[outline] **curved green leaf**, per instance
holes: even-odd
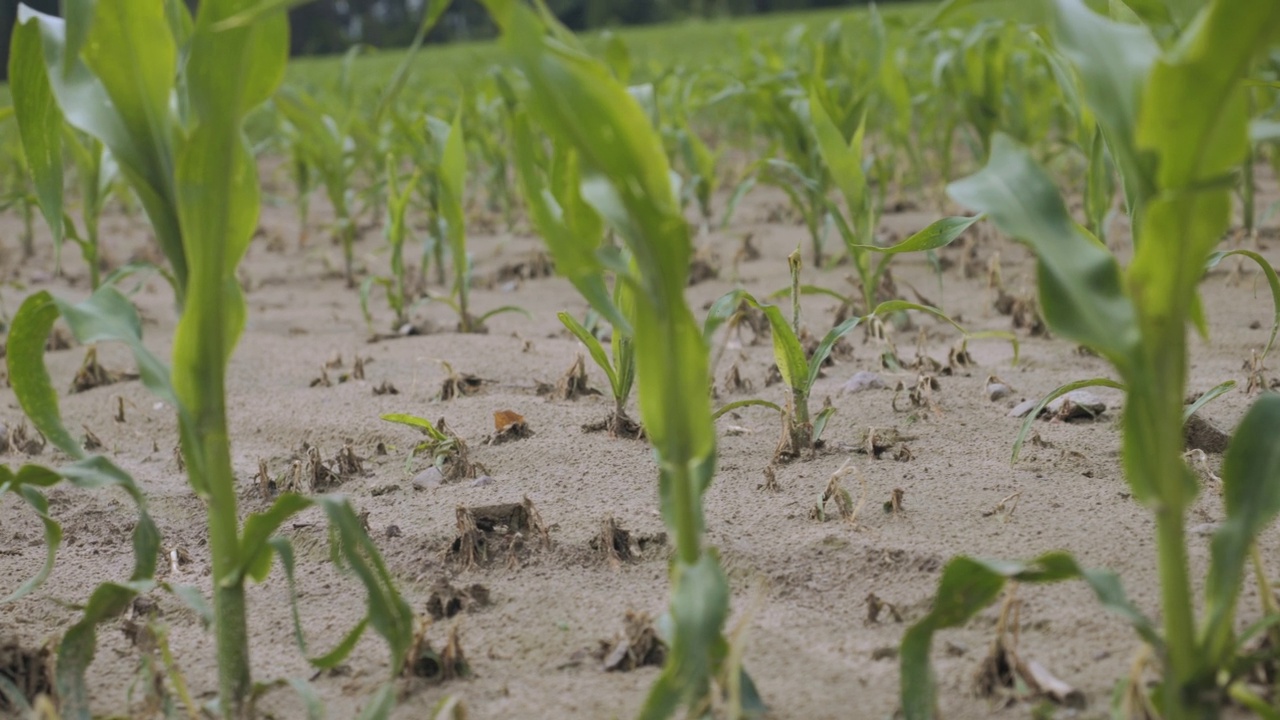
[[[830,330],[821,341],[808,361],[806,376],[802,388],[807,397],[818,377],[821,366],[825,362],[836,342],[859,325],[864,317],[851,317]]]
[[[1055,399],[1070,392],[1087,387],[1106,387],[1118,389],[1123,391],[1127,389],[1125,385],[1108,378],[1100,377],[1070,382],[1059,387],[1042,397],[1026,416],[1013,445],[1011,464],[1016,463],[1018,456],[1033,423],[1046,406]]]
[[[712,416],[713,420],[717,420],[727,413],[745,407],[757,406],[769,408],[781,414],[785,414],[785,410],[777,404],[766,400],[752,398],[735,401],[722,406],[713,412]]]
[[[1183,422],[1185,423],[1191,416],[1208,403],[1224,394],[1235,387],[1238,384],[1233,380],[1229,380],[1214,387],[1204,393],[1192,403],[1185,407],[1183,413]]]
[[[985,217],[981,214],[971,216],[945,217],[938,220],[899,243],[888,247],[882,247],[875,245],[857,245],[851,246],[890,255],[909,252],[920,252],[937,249],[949,245],[971,226]]]
[[[598,367],[607,375],[616,398],[620,389],[618,376],[598,339],[592,334],[567,312],[559,312],[557,316],[563,325],[585,346]]]
[[[961,626],[981,610],[994,602],[1008,581],[1027,583],[1052,583],[1072,579],[1082,579],[1089,585],[1104,608],[1126,620],[1158,653],[1162,645],[1151,622],[1127,600],[1117,577],[1111,572],[1081,569],[1070,554],[1054,551],[1028,563],[978,559],[962,556],[954,558],[944,568],[932,608],[928,614],[908,629],[900,645],[901,701],[905,720],[930,720],[936,717],[936,685],[930,661],[930,652],[933,635],[940,630]]]
[[[1261,355],[1262,360],[1266,357],[1274,345],[1277,334],[1280,329],[1280,278],[1272,265],[1263,257],[1254,251],[1243,249],[1216,252],[1210,255],[1206,263],[1206,270],[1211,269],[1217,265],[1226,257],[1237,255],[1251,259],[1257,264],[1264,274],[1272,293],[1274,306],[1273,323],[1270,333],[1268,342]]]
[[[7,339],[6,362],[10,383],[24,413],[32,422],[36,429],[56,447],[73,458],[84,457],[84,451],[63,425],[56,394],[44,363],[45,346],[60,311],[48,291],[39,291],[26,298],[13,318]]]
[[[63,118],[52,93],[45,65],[40,30],[36,21],[28,20],[14,26],[11,40],[8,73],[13,105],[23,149],[34,184],[40,208],[49,226],[55,245],[61,244],[63,232],[63,164],[61,138]]]
[[[1100,351],[1123,372],[1132,364],[1139,337],[1135,310],[1122,285],[1119,266],[1112,255],[1082,234],[1072,219],[1051,179],[1035,162],[1025,148],[1004,134],[996,133],[988,165],[978,173],[948,186],[948,192],[956,201],[988,214],[1002,231],[1028,244],[1037,256],[1041,304],[1050,326],[1059,334]]]
[[[1275,441],[1276,428],[1280,427],[1280,395],[1264,394],[1258,398],[1237,427],[1225,456],[1222,469],[1223,491],[1226,518],[1214,535],[1211,548],[1212,561],[1206,581],[1205,618],[1200,644],[1208,654],[1213,667],[1221,667],[1233,649],[1232,637],[1235,608],[1251,546],[1261,532],[1269,526],[1280,512],[1280,444]]]

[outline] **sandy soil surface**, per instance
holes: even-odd
[[[517,303],[531,314],[496,316],[485,336],[441,332],[371,343],[356,295],[335,276],[341,254],[326,242],[319,211],[309,247],[298,249],[292,209],[268,206],[242,271],[251,314],[229,375],[233,457],[247,512],[266,506],[255,491],[259,461],[281,475],[307,443],[329,460],[349,443],[366,470],[339,486],[361,512],[414,610],[424,613],[436,583],[486,586],[491,602],[437,623],[428,633],[438,648],[456,626],[474,676],[441,684],[407,683],[396,718],[421,717],[447,693],[463,697],[474,718],[620,718],[634,716],[657,669],[605,673],[587,651],[621,631],[627,610],[660,614],[668,591],[653,455],[645,443],[582,432],[581,426],[606,416],[609,400],[549,401],[535,394],[536,381],[554,382],[583,350],[555,319],[560,309],[582,316],[586,303],[559,277],[499,282],[473,293],[476,310]],[[814,390],[815,408],[828,396],[838,411],[825,434],[830,448],[812,459],[776,467],[777,493],[760,489],[778,437],[777,416],[758,408],[720,419],[719,472],[706,498],[708,541],[721,550],[734,587],[732,623],[746,623],[746,664],[776,718],[888,718],[898,705],[897,644],[908,623],[926,613],[945,561],[958,553],[1018,559],[1066,547],[1087,566],[1115,569],[1139,608],[1159,612],[1152,522],[1148,511],[1131,500],[1118,464],[1120,393],[1100,390],[1110,407],[1097,421],[1036,423],[1037,439],[1011,467],[1010,452],[1019,424],[1009,407],[1074,379],[1110,374],[1106,364],[1063,341],[1018,331],[1022,360],[1015,366],[1007,341],[970,341],[972,365],[936,372],[938,387],[920,408],[892,387],[917,383],[918,371],[882,368],[882,345],[859,332]],[[91,430],[147,492],[167,549],[182,549],[191,559],[163,579],[210,588],[202,509],[175,463],[175,416],[134,380],[66,396],[62,407],[69,428]],[[46,586],[0,612],[0,635],[34,648],[65,629],[95,582],[129,575],[131,508],[114,493],[56,489],[50,498],[68,538]],[[1113,683],[1127,672],[1139,643],[1125,625],[1102,612],[1082,584],[1021,588],[1019,651],[1085,692],[1088,717],[1105,717]],[[1247,377],[1241,363],[1266,343],[1272,304],[1258,272],[1226,263],[1202,285],[1212,336],[1193,340],[1192,392]],[[807,239],[801,226],[775,220],[784,198],[761,189],[744,202],[731,226],[703,241],[721,265],[720,277],[694,285],[688,295],[698,312],[735,283],[762,295],[787,285],[786,254]],[[893,266],[901,294],[913,300],[908,283],[973,331],[1011,329],[1011,318],[996,311],[985,268],[997,256],[1008,292],[1028,296],[1035,276],[1023,249],[984,231],[972,243],[977,276],[963,277],[959,247],[941,253],[954,264],[938,280],[922,257],[905,257]],[[285,530],[298,550],[302,618],[313,649],[331,647],[364,611],[360,587],[329,565],[321,518],[305,514]],[[456,535],[455,508],[519,502],[527,496],[549,526],[552,549],[530,547],[512,562],[503,552],[487,567],[465,570],[444,555]],[[258,680],[314,676],[293,642],[286,584],[280,571],[249,591],[254,673]],[[448,420],[493,480],[419,488],[411,480],[427,463],[407,458],[416,434],[378,419],[392,411]],[[998,707],[972,693],[972,678],[994,636],[997,606],[964,628],[941,634],[934,654],[946,717],[989,717]],[[96,711],[126,715],[141,713],[137,650],[126,636],[124,617],[103,626],[91,678]],[[386,649],[370,635],[340,669],[313,678],[333,717],[352,717],[388,672]],[[52,278],[47,250],[36,262],[17,263],[17,219],[0,217],[8,282],[0,294],[9,313],[29,291],[47,287],[69,297],[84,296],[83,268],[68,247],[65,278]],[[212,636],[172,595],[154,594],[192,693],[209,699],[215,686]],[[755,396],[783,402],[781,385],[766,386],[773,352],[746,332],[717,367],[718,403]],[[11,499],[0,506],[0,594],[39,568],[44,551],[37,519]],[[910,364],[920,352],[945,366],[961,336],[949,325],[917,317],[914,329],[890,330],[900,358]],[[480,283],[538,250],[532,236],[476,233],[471,242]],[[175,320],[171,291],[154,277],[136,294],[149,346],[167,358]],[[854,469],[843,484],[863,505],[855,521],[810,518],[829,476],[849,459]],[[651,539],[640,557],[615,568],[592,544],[608,515],[635,536]],[[146,246],[149,235],[140,219],[111,214],[102,227],[115,263]],[[520,412],[535,435],[517,442],[487,447],[495,410]],[[445,402],[435,399],[447,374],[439,360],[486,380],[478,394]],[[1251,401],[1239,388],[1207,407],[1204,415],[1229,429]],[[54,383],[67,388],[85,352],[77,347],[47,355]],[[819,335],[831,326],[835,301],[807,296],[803,322]],[[900,236],[923,227],[938,215],[912,209],[885,217],[884,230]],[[261,705],[275,717],[302,717],[302,707],[288,687],[268,692]],[[877,458],[858,452],[868,429],[899,431],[901,444]],[[879,372],[889,389],[841,394],[845,381],[860,370]],[[1190,525],[1221,519],[1220,499],[1211,489],[1199,497]],[[381,269],[387,260],[374,230],[358,246],[360,264]],[[847,268],[808,269],[805,282],[847,289]],[[1190,556],[1197,579],[1207,565],[1208,537],[1192,534]],[[7,389],[0,396],[0,419],[10,428],[23,421],[17,403]],[[994,373],[1014,389],[1012,397],[992,402],[985,387]],[[416,311],[442,328],[455,321],[442,304]],[[101,348],[108,368],[132,369],[122,348]],[[734,364],[753,390],[727,389],[721,381]],[[1271,571],[1280,576],[1275,532],[1262,540]],[[872,594],[897,610],[869,620],[868,597]],[[1271,261],[1280,261],[1275,232],[1263,233],[1261,244]],[[761,257],[734,264],[748,233]],[[391,318],[375,293],[375,329],[386,330]],[[1248,588],[1240,602],[1247,620],[1257,609],[1256,590]],[[363,357],[365,379],[339,380]],[[342,358],[327,371],[332,386],[313,385],[325,363]],[[591,383],[607,392],[605,377],[587,361]],[[900,513],[882,509],[897,489],[903,493]],[[1001,716],[1026,717],[1029,705],[1020,703]],[[385,380],[400,392],[374,395]],[[35,461],[57,463],[48,449]]]

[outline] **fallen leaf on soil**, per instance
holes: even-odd
[[[503,410],[494,412],[495,434],[485,439],[485,445],[497,445],[530,437],[534,434],[527,424],[523,416],[511,410]]]
[[[135,373],[107,370],[98,362],[95,347],[90,347],[87,351],[83,362],[74,377],[70,392],[77,393],[127,380],[137,379],[139,376]]]
[[[616,671],[627,672],[643,666],[660,666],[665,662],[667,647],[658,636],[651,617],[646,613],[628,610],[625,617],[623,632],[611,640],[602,640],[596,656],[600,660],[605,671]]]

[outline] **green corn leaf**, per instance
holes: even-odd
[[[659,681],[654,684],[639,715],[640,720],[659,720],[669,717],[679,704],[689,704],[707,696],[713,671],[704,653],[687,651],[688,647],[710,647],[721,641],[721,628],[727,615],[729,588],[727,578],[716,557],[708,552],[694,566],[678,562],[673,570],[673,588],[669,620],[675,630],[671,638],[673,656],[683,662],[667,662]]]
[[[746,407],[751,407],[756,406],[768,408],[780,414],[785,414],[785,410],[776,403],[761,399],[752,398],[732,402],[725,405],[716,410],[712,415],[713,420],[717,420],[724,415],[729,412]]]
[[[1070,382],[1059,387],[1042,397],[1026,416],[1023,422],[1013,445],[1011,463],[1016,463],[1022,447],[1033,423],[1046,406],[1055,399],[1072,391],[1088,387],[1107,387],[1125,391],[1127,386],[1109,378],[1098,377],[1089,379]]]
[[[386,641],[391,653],[391,677],[398,676],[406,658],[413,634],[414,616],[411,609],[396,589],[394,582],[376,546],[366,533],[355,511],[344,497],[325,495],[312,499],[327,515],[331,528],[335,530],[339,550],[346,565],[359,579],[365,589],[368,610],[366,621]]]
[[[1275,442],[1275,431],[1280,425],[1280,396],[1264,393],[1253,405],[1237,427],[1225,456],[1222,470],[1224,503],[1227,517],[1214,535],[1211,548],[1212,560],[1206,582],[1205,617],[1200,644],[1208,654],[1213,667],[1220,667],[1228,660],[1233,648],[1232,640],[1234,612],[1251,546],[1262,531],[1270,526],[1280,511],[1280,444]]]
[[[1084,99],[1095,114],[1120,171],[1129,205],[1137,211],[1154,191],[1154,180],[1151,160],[1140,151],[1134,133],[1141,113],[1143,84],[1159,54],[1159,47],[1146,27],[1117,22],[1096,14],[1081,0],[1056,0],[1054,18],[1055,38],[1058,46],[1076,68],[1082,78]]]
[[[193,585],[171,585],[167,588],[188,608],[194,612],[204,629],[212,627],[215,621],[213,609],[199,588]]]
[[[75,486],[82,489],[93,489],[107,487],[118,487],[128,494],[138,510],[138,519],[134,526],[131,541],[134,557],[134,570],[129,580],[139,582],[146,581],[153,577],[160,548],[160,533],[147,509],[146,498],[132,477],[109,459],[100,455],[93,455],[61,467],[56,471]]]
[[[61,526],[49,515],[47,498],[39,491],[60,481],[61,477],[53,472],[37,466],[23,466],[16,475],[6,467],[0,468],[0,498],[7,492],[14,492],[33,509],[43,525],[46,550],[46,560],[38,572],[0,601],[0,606],[10,603],[28,594],[42,584],[52,572],[62,537]]]
[[[1207,404],[1213,400],[1223,395],[1238,385],[1235,380],[1229,380],[1214,387],[1204,393],[1192,403],[1185,407],[1183,413],[1183,422],[1185,423],[1190,417]]]
[[[11,39],[8,75],[15,114],[23,149],[34,184],[40,208],[50,228],[55,246],[60,245],[63,234],[63,162],[61,148],[62,115],[53,96],[44,62],[43,47],[38,24],[32,19],[15,25]]]
[[[572,222],[586,213],[596,214],[584,201],[576,216],[572,208],[578,204],[553,195],[551,189],[546,187],[536,159],[535,136],[524,113],[517,113],[513,121],[515,165],[531,219],[546,243],[555,262],[556,271],[567,278],[597,312],[605,316],[615,328],[629,329],[629,325],[611,301],[596,253],[603,238],[603,225]],[[562,190],[580,201],[578,183],[574,182],[572,187]],[[558,165],[574,164],[573,157],[558,157]]]
[[[359,715],[357,720],[383,720],[389,716],[396,703],[396,686],[392,683],[383,683],[374,693]]]
[[[455,116],[445,140],[439,169],[440,211],[446,227],[446,237],[453,257],[454,275],[454,292],[459,296],[460,314],[466,313],[469,290],[470,266],[466,248],[466,222],[464,206],[465,180],[467,165],[464,137],[462,127],[462,114],[460,110]],[[469,326],[471,319],[463,317],[461,321],[464,326]]]
[[[362,636],[368,625],[368,619],[364,618],[351,628],[339,643],[329,652],[321,656],[307,658],[310,664],[321,669],[329,669],[334,667],[348,656]]]
[[[1280,278],[1272,265],[1264,257],[1253,251],[1240,249],[1236,250],[1216,252],[1211,254],[1206,264],[1206,269],[1212,269],[1224,258],[1235,255],[1245,257],[1255,262],[1263,272],[1271,291],[1274,307],[1273,322],[1268,341],[1261,355],[1264,360],[1274,345],[1277,334],[1280,329]]]
[[[748,301],[764,313],[770,324],[776,364],[788,388],[800,389],[809,385],[809,365],[804,351],[790,323],[779,308],[773,305],[761,305],[748,296]]]
[[[1033,161],[1026,149],[1004,134],[995,134],[988,166],[978,173],[948,186],[948,192],[956,201],[987,214],[1002,231],[1030,245],[1037,256],[1041,304],[1050,326],[1059,334],[1098,350],[1123,372],[1130,366],[1139,338],[1135,311],[1121,284],[1120,269],[1113,256],[1080,232],[1048,175]]]
[[[948,245],[958,238],[970,227],[985,216],[980,215],[957,217],[946,217],[938,220],[899,243],[889,247],[882,247],[875,245],[854,245],[855,248],[870,250],[888,255],[910,252],[920,252],[938,249]]]
[[[1254,55],[1280,35],[1280,7],[1274,3],[1234,2],[1214,2],[1184,39],[1153,66],[1143,94],[1140,117],[1135,118],[1138,145],[1158,154],[1158,181],[1163,190],[1182,189],[1233,170],[1248,151],[1248,108],[1240,84]]]
[[[619,397],[620,388],[618,376],[613,367],[611,362],[599,340],[568,313],[561,312],[556,315],[563,325],[585,346],[598,367],[607,375],[615,397]]]
[[[805,395],[807,396],[818,378],[821,366],[825,362],[836,342],[858,326],[864,318],[860,317],[854,317],[846,320],[830,330],[824,337],[815,350],[808,362],[806,375],[802,386]],[[776,338],[777,329],[773,330]]]
[[[55,675],[55,686],[62,717],[77,720],[89,720],[91,716],[89,692],[85,682],[85,673],[95,654],[97,626],[120,615],[138,595],[148,591],[154,586],[149,580],[122,584],[104,582],[94,590],[84,608],[81,619],[64,634],[58,648],[58,659]]]
[[[813,427],[812,438],[815,444],[820,440],[826,426],[831,418],[836,414],[837,410],[833,405],[822,409],[815,417],[813,421]]]
[[[511,305],[507,305],[492,309],[481,314],[476,321],[478,324],[482,325],[489,319],[500,314],[513,313],[524,315],[527,318],[532,318],[529,312],[522,307]]]
[[[729,292],[716,299],[709,308],[703,324],[703,336],[709,344],[715,331],[737,313],[745,298],[751,295],[744,290],[738,289]]]
[[[57,397],[44,362],[44,348],[60,311],[48,291],[40,291],[29,296],[22,304],[12,320],[7,341],[6,362],[11,385],[24,413],[32,422],[35,428],[55,446],[73,458],[84,457],[84,451],[63,425]]]
[[[5,676],[0,676],[0,697],[7,701],[10,708],[20,714],[21,717],[36,717],[27,699],[14,683]]]
[[[423,418],[407,414],[394,413],[382,415],[381,419],[387,421],[417,428],[425,434],[437,441],[443,441],[449,439],[431,422]]]
[[[727,228],[736,212],[737,207],[745,196],[754,188],[758,181],[754,168],[748,175],[735,186],[726,205],[725,213],[719,225],[719,229],[723,230]]]
[[[930,662],[930,651],[933,635],[940,630],[961,626],[981,610],[994,602],[1008,581],[1027,583],[1053,583],[1071,579],[1083,579],[1091,588],[1104,608],[1126,620],[1158,652],[1162,645],[1151,622],[1127,600],[1117,577],[1110,572],[1081,569],[1069,553],[1056,552],[1043,555],[1029,563],[976,559],[962,556],[954,558],[944,568],[932,610],[906,631],[900,646],[901,700],[905,720],[930,720],[936,717],[936,685]]]
[[[127,8],[125,2],[97,5],[83,0],[68,5],[67,21],[20,7],[19,23],[38,22],[49,84],[68,124],[99,139],[108,148],[142,204],[156,232],[156,236],[180,286],[185,289],[187,268],[176,211],[175,192],[172,182],[174,132],[168,103],[176,68],[176,53],[163,3]]]
[[[286,520],[313,504],[305,497],[292,493],[287,493],[278,497],[270,508],[263,512],[251,514],[245,521],[240,543],[241,557],[231,576],[217,579],[221,583],[232,585],[240,583],[246,575],[256,582],[262,582],[270,571],[272,550],[268,542],[272,536]]]
[[[288,678],[287,682],[301,698],[307,710],[307,720],[325,720],[326,716],[325,704],[310,682],[303,678]]]
[[[1100,128],[1095,127],[1089,149],[1085,196],[1086,212],[1089,218],[1090,228],[1105,244],[1106,232],[1106,222],[1111,206],[1114,193],[1114,183],[1109,159],[1106,153],[1105,142]]]
[[[809,102],[809,114],[822,159],[843,196],[859,230],[864,229],[856,220],[869,206],[867,179],[863,167],[862,143],[865,129],[865,117],[850,140],[846,141],[844,135],[833,122],[815,87],[810,89]]]
[[[52,299],[78,342],[86,344],[115,341],[124,343],[132,352],[143,384],[160,399],[174,406],[179,406],[170,381],[169,371],[162,362],[146,348],[142,340],[142,322],[136,309],[123,294],[109,284],[105,284],[84,301],[74,305],[57,298]]]

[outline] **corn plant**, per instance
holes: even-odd
[[[876,298],[893,258],[900,253],[930,251],[949,245],[982,217],[978,215],[970,217],[948,217],[938,220],[894,246],[882,248],[876,240],[883,195],[876,197],[870,187],[864,167],[863,148],[865,121],[850,136],[846,136],[831,118],[820,85],[816,84],[810,89],[809,114],[820,158],[844,199],[848,217],[833,203],[828,203],[829,217],[833,218],[843,240],[857,276],[861,312],[868,313],[876,306]]]
[[[519,181],[533,224],[544,239],[560,273],[565,275],[611,326],[609,353],[594,332],[566,312],[557,313],[561,323],[587,348],[590,355],[608,379],[614,400],[614,410],[604,425],[611,435],[635,435],[635,424],[627,414],[626,407],[635,379],[635,358],[632,290],[626,282],[615,280],[612,292],[607,287],[604,269],[594,256],[604,247],[605,225],[602,217],[584,196],[580,154],[566,142],[553,139],[549,155],[534,133],[526,111],[519,111],[514,118],[515,155]],[[629,261],[620,255],[619,264],[625,266]]]
[[[1207,261],[1231,221],[1231,176],[1247,154],[1248,112],[1240,83],[1254,55],[1280,36],[1280,5],[1242,0],[1213,0],[1166,50],[1145,26],[1114,21],[1094,13],[1078,0],[1057,0],[1053,5],[1054,39],[1075,65],[1084,93],[1124,174],[1130,205],[1140,207],[1133,262],[1126,268],[1075,223],[1048,175],[1019,143],[1000,133],[993,134],[990,158],[984,170],[949,187],[956,201],[987,213],[1004,232],[1026,243],[1038,257],[1039,296],[1046,320],[1059,335],[1087,346],[1113,364],[1128,394],[1123,417],[1123,467],[1135,499],[1151,507],[1155,517],[1163,631],[1126,600],[1117,578],[1108,572],[1082,570],[1067,553],[1051,553],[1027,564],[954,558],[944,570],[932,612],[909,629],[901,646],[902,702],[908,719],[934,715],[934,687],[929,668],[929,648],[935,631],[960,624],[994,599],[1006,581],[1049,582],[1082,577],[1107,607],[1131,623],[1159,660],[1163,674],[1151,702],[1166,720],[1215,717],[1227,696],[1266,716],[1275,716],[1277,699],[1263,700],[1242,681],[1260,660],[1246,656],[1245,643],[1276,618],[1270,616],[1241,635],[1236,632],[1237,603],[1256,538],[1280,513],[1280,449],[1272,436],[1280,421],[1280,396],[1266,394],[1255,402],[1237,427],[1221,471],[1226,519],[1213,535],[1202,609],[1197,612],[1187,566],[1186,514],[1197,490],[1196,478],[1183,459],[1182,408],[1187,376],[1187,325],[1193,322],[1205,330],[1197,289]],[[1260,587],[1269,587],[1256,562]]]
[[[275,95],[274,103],[291,128],[284,137],[290,141],[290,153],[294,158],[296,179],[301,182],[309,183],[312,169],[318,174],[334,213],[334,229],[342,248],[344,278],[350,288],[356,287],[354,264],[354,248],[357,232],[351,209],[353,175],[356,167],[356,145],[349,125],[326,113],[312,96],[299,88],[285,88]],[[306,195],[299,185],[299,214],[305,214]],[[305,172],[299,163],[305,164]]]
[[[457,330],[464,333],[485,332],[485,321],[499,314],[514,312],[527,315],[527,311],[515,306],[503,306],[489,310],[478,316],[472,315],[469,302],[472,276],[471,259],[467,251],[467,237],[465,201],[467,163],[465,139],[462,127],[463,112],[459,111],[443,136],[443,144],[440,156],[437,191],[442,232],[448,244],[453,270],[453,288],[449,297],[432,296],[451,307],[458,316]]]
[[[421,169],[416,170],[403,182],[393,158],[389,155],[386,164],[388,195],[386,214],[385,234],[390,254],[390,274],[385,276],[371,276],[362,281],[360,288],[361,307],[367,323],[372,325],[372,317],[368,307],[370,293],[374,284],[383,286],[387,302],[394,315],[392,328],[397,330],[407,324],[410,301],[409,281],[403,255],[405,242],[410,233],[406,219],[411,200],[422,175]]]
[[[323,668],[340,662],[370,625],[390,646],[392,677],[402,668],[412,635],[414,618],[349,504],[342,497],[282,494],[268,510],[240,519],[230,449],[225,390],[227,365],[246,320],[247,307],[235,273],[256,227],[260,205],[256,168],[241,127],[250,111],[268,100],[285,72],[288,24],[279,7],[241,0],[205,0],[192,19],[183,3],[106,0],[92,5],[68,4],[65,20],[21,8],[13,43],[24,82],[14,88],[20,112],[54,120],[23,136],[30,157],[48,149],[63,120],[104,144],[145,209],[175,276],[180,312],[169,369],[143,345],[137,311],[109,284],[76,306],[43,292],[28,297],[13,320],[6,360],[15,396],[37,429],[74,461],[55,470],[25,468],[0,476],[0,488],[17,491],[44,520],[52,563],[58,532],[39,491],[63,479],[79,486],[123,486],[141,509],[134,532],[135,570],[129,581],[99,584],[85,604],[81,619],[64,634],[59,646],[56,686],[64,717],[90,717],[84,672],[93,659],[96,625],[123,612],[135,596],[158,587],[153,575],[159,537],[145,510],[145,499],[127,474],[103,456],[88,456],[65,428],[43,359],[43,345],[59,315],[81,342],[122,341],[131,349],[146,387],[175,409],[189,483],[206,508],[212,569],[212,609],[198,588],[168,587],[212,624],[216,638],[218,681],[217,715],[234,718],[245,714],[251,690],[246,582],[266,579],[278,555],[292,588],[293,554],[288,541],[274,534],[289,517],[314,504],[328,516],[335,559],[357,576],[368,592],[368,612],[333,651],[310,661]],[[38,185],[51,189],[52,162],[31,165]],[[394,699],[390,683],[383,686],[374,705],[382,707]],[[44,197],[46,217],[61,203],[60,192]],[[298,643],[306,652],[300,626],[296,626]]]
[[[708,350],[684,296],[692,253],[688,224],[680,213],[661,139],[638,102],[602,63],[590,57],[544,7],[540,14],[512,0],[491,0],[485,4],[503,34],[504,46],[530,86],[524,100],[533,120],[558,143],[563,143],[581,157],[581,193],[624,242],[632,258],[628,264],[583,242],[575,257],[581,262],[567,271],[590,288],[606,265],[633,291],[636,376],[642,420],[657,454],[662,515],[676,542],[671,567],[671,602],[667,618],[669,654],[665,668],[651,690],[640,715],[645,719],[668,718],[684,705],[695,717],[723,705],[731,716],[761,708],[754,687],[739,665],[722,630],[728,611],[730,586],[714,550],[704,547],[702,497],[715,473],[715,436],[709,401]],[[602,282],[586,297],[601,315],[613,312],[600,296]]]
[[[72,131],[66,133],[70,150],[79,176],[82,235],[68,217],[64,222],[66,237],[77,245],[88,268],[91,289],[96,290],[100,283],[100,269],[99,223],[105,202],[116,180],[117,168],[113,158],[100,141],[93,137]]]

